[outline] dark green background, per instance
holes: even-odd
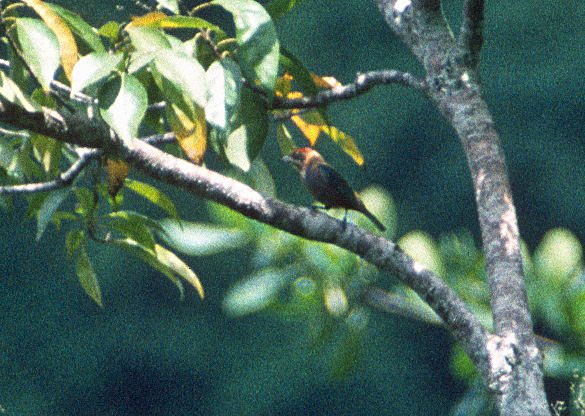
[[[247,251],[206,258],[189,258],[189,263],[202,279],[209,297],[201,303],[192,292],[181,303],[173,286],[144,265],[99,246],[92,251],[102,286],[106,306],[99,310],[82,291],[63,252],[63,235],[47,232],[40,242],[34,242],[35,224],[22,218],[23,203],[17,201],[15,210],[0,221],[0,405],[6,415],[291,415],[445,415],[463,393],[463,385],[448,374],[450,338],[440,330],[380,314],[373,314],[361,361],[347,380],[331,380],[328,365],[329,349],[311,347],[303,322],[287,321],[266,314],[235,320],[224,315],[219,306],[226,289],[249,269]],[[584,176],[581,167],[584,160],[585,125],[584,121],[585,5],[582,1],[545,1],[491,2],[487,4],[482,69],[485,97],[493,113],[506,153],[522,235],[532,248],[550,227],[566,226],[582,239],[585,235]],[[354,100],[330,107],[332,122],[355,138],[366,157],[368,168],[363,172],[325,140],[318,146],[357,188],[378,182],[392,194],[398,206],[400,235],[419,228],[435,236],[465,228],[478,233],[472,190],[463,153],[454,132],[417,92],[387,85]],[[281,42],[312,70],[349,83],[359,71],[391,68],[421,73],[411,56],[388,29],[372,1],[308,0],[277,24]],[[272,133],[263,154],[276,178],[281,197],[296,202],[309,202],[290,170],[278,163],[278,150]],[[130,2],[118,13],[114,2],[60,1],[97,26],[118,15],[139,12]],[[178,195],[181,215],[197,219],[203,203]],[[450,21],[457,25],[462,1],[445,2]]]

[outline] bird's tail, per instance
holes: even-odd
[[[383,232],[386,231],[386,227],[369,211],[364,207],[366,206],[362,206],[362,209],[360,209],[360,213],[361,211],[365,216],[369,218],[379,230]]]

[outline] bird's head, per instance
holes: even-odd
[[[300,170],[310,162],[314,160],[320,161],[324,161],[321,155],[315,150],[309,147],[305,147],[301,148],[298,148],[292,151],[291,154],[282,158],[283,161],[291,164],[295,167]]]

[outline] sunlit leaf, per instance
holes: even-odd
[[[177,277],[181,278],[194,287],[201,299],[205,296],[203,287],[199,279],[190,267],[174,254],[159,244],[155,244],[154,248],[150,249],[130,238],[114,240],[113,243],[125,249],[140,258],[148,264],[160,271],[177,285],[181,291],[182,297],[182,285],[177,281]]]
[[[113,43],[117,42],[119,38],[119,34],[121,25],[117,22],[113,21],[109,21],[103,25],[98,29],[98,34],[108,39]]]
[[[205,295],[203,287],[198,277],[189,266],[173,253],[162,246],[157,244],[155,247],[155,252],[157,260],[175,272],[178,276],[182,278],[195,288],[200,298],[203,299]]]
[[[126,26],[125,30],[128,32],[131,41],[136,50],[143,53],[146,52],[155,52],[164,49],[170,49],[171,45],[165,34],[160,30],[148,27],[130,26]]]
[[[104,120],[116,133],[122,140],[130,140],[137,136],[139,126],[146,111],[147,105],[147,94],[145,89],[135,76],[127,74],[122,74],[121,77],[117,77],[109,81],[100,89],[98,97],[99,101],[100,114]]]
[[[167,15],[160,11],[153,11],[140,16],[131,16],[131,22],[126,26],[126,30],[135,27],[147,26],[148,27],[161,27],[159,26],[153,26],[153,24],[156,24],[167,17]]]
[[[242,316],[257,312],[265,308],[274,302],[280,292],[288,282],[288,274],[284,271],[273,269],[265,269],[245,279],[238,282],[231,288],[230,288],[223,301],[223,307],[226,312],[233,316]]]
[[[292,116],[291,120],[297,127],[305,137],[311,146],[315,146],[317,140],[321,133],[324,121],[321,119],[322,123],[316,124],[306,120],[308,113],[303,113],[303,116],[298,115]],[[318,114],[316,111],[310,113]]]
[[[260,86],[269,94],[273,95],[278,70],[279,48],[279,43],[275,27],[270,16],[260,4],[252,0],[215,0],[214,4],[218,4],[233,15],[239,49],[240,63],[245,76],[251,82]]]
[[[78,259],[77,257],[76,271],[78,278],[82,287],[88,296],[97,304],[101,307],[103,307],[101,291],[97,277],[90,260],[89,256],[85,247],[84,247],[79,252]]]
[[[54,77],[55,73],[59,66],[60,58],[59,43],[55,35],[41,20],[29,18],[17,18],[15,24],[19,43],[23,57],[33,74],[45,91],[50,91],[50,84]]]
[[[71,190],[67,188],[63,188],[51,192],[44,200],[37,214],[37,227],[36,240],[39,241],[47,227],[50,222],[53,215],[70,194]]]
[[[325,89],[332,89],[334,88],[342,85],[337,79],[331,76],[319,76],[315,74],[311,73],[311,77],[314,83],[318,88]]]
[[[363,155],[355,143],[352,137],[333,126],[323,125],[321,130],[328,135],[332,140],[340,146],[342,150],[352,158],[355,162],[357,164],[361,166],[366,162]]]
[[[33,112],[37,111],[38,107],[35,102],[26,97],[15,82],[7,76],[4,72],[0,70],[0,95],[9,101],[20,106],[26,110],[26,111]]]
[[[238,66],[232,59],[226,58],[220,61],[216,61],[210,65],[206,73],[207,84],[210,86],[209,91],[209,96],[205,110],[207,121],[214,127],[224,132],[229,133],[240,104],[240,92],[242,85],[241,80],[242,76]]]
[[[75,35],[77,36],[95,52],[105,52],[105,49],[96,30],[92,27],[77,14],[53,3],[45,3],[65,21]]]
[[[126,187],[164,210],[174,218],[178,218],[178,213],[171,199],[161,191],[152,185],[135,180],[127,178],[125,182]]]
[[[180,10],[179,9],[179,0],[156,0],[159,5],[164,8],[176,14],[178,14]]]
[[[211,224],[180,221],[173,219],[163,219],[158,222],[162,228],[163,232],[158,234],[171,247],[185,254],[192,256],[201,256],[217,254],[243,246],[249,241],[249,235],[240,229],[224,227]]]
[[[181,91],[192,101],[200,107],[205,108],[207,92],[207,84],[204,69],[195,59],[185,54],[178,51],[168,50],[159,50],[156,55],[155,62],[156,68],[161,75],[176,86]]]
[[[134,19],[127,27],[145,27],[152,28],[175,29],[206,29],[216,33],[223,37],[227,36],[221,28],[201,18],[189,16],[175,15],[177,16],[169,16],[161,12],[152,12]]]
[[[78,93],[88,86],[94,84],[99,81],[108,76],[121,61],[123,57],[122,54],[110,54],[106,52],[94,52],[82,57],[77,63],[73,69],[71,82],[72,94]]]
[[[29,7],[33,8],[57,38],[59,46],[61,62],[66,76],[71,81],[71,74],[74,66],[78,59],[78,48],[72,33],[70,29],[56,12],[47,4],[40,0],[23,0]]]

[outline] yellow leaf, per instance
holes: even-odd
[[[359,166],[363,166],[365,162],[364,156],[363,155],[355,143],[352,137],[333,126],[329,126],[323,125],[322,130],[325,134],[329,135],[331,139],[341,147],[343,151],[349,155]]]
[[[177,138],[178,142],[188,158],[197,164],[201,164],[206,151],[207,143],[207,128],[204,110],[198,106],[194,106],[194,110],[192,114],[186,114],[177,104],[167,105],[167,115],[168,121]]]
[[[303,113],[300,115],[295,115],[291,117],[291,121],[296,125],[309,142],[310,146],[314,146],[321,132],[326,125],[326,122],[318,111],[309,111]],[[287,94],[290,98],[294,94],[301,94],[297,92]],[[297,112],[299,110],[293,110]]]
[[[44,4],[42,0],[23,0],[25,4],[32,8],[41,18],[45,23],[55,34],[58,40],[60,51],[61,62],[67,79],[71,81],[71,76],[73,68],[78,60],[78,49],[72,32],[62,19],[50,8]]]
[[[129,28],[132,27],[147,26],[151,26],[155,25],[166,18],[168,18],[166,14],[160,11],[153,11],[155,12],[150,12],[142,16],[131,16],[131,22],[125,27]]]
[[[309,123],[304,120],[301,116],[296,115],[291,117],[291,119],[295,125],[296,125],[309,142],[310,146],[314,146],[320,134],[321,130],[321,126]]]
[[[108,182],[108,193],[113,197],[117,195],[117,194],[124,184],[124,182],[129,172],[129,167],[127,163],[121,160],[107,159],[106,162],[106,166]]]
[[[336,78],[328,76],[324,76],[322,77],[315,74],[311,73],[311,77],[313,81],[318,88],[327,89],[332,89],[338,86],[342,85]]]

